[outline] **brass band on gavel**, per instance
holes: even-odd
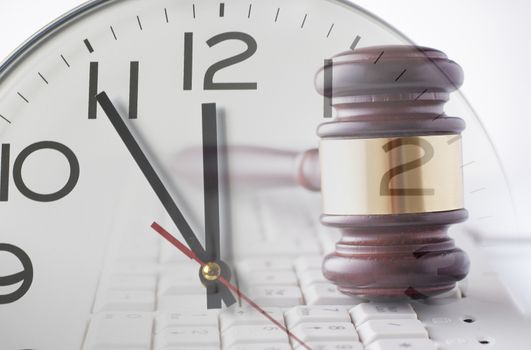
[[[398,138],[344,139],[323,139],[320,145],[321,177],[321,189],[323,196],[323,213],[333,215],[372,215],[434,212],[460,209],[464,207],[463,198],[462,159],[461,140],[454,135],[429,135]]]

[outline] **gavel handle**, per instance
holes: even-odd
[[[320,191],[320,175],[319,154],[317,149],[312,149],[302,152],[275,149],[271,148],[254,146],[227,146],[220,148],[220,156],[228,166],[229,172],[224,169],[219,170],[221,174],[228,174],[230,180],[242,186],[256,188],[289,187],[301,186],[311,191]],[[193,180],[201,178],[201,155],[202,149],[198,147],[191,147],[177,154],[174,160],[173,168],[177,174],[183,174]]]

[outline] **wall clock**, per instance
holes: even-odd
[[[313,77],[324,61],[337,53],[368,46],[412,43],[402,33],[347,1],[306,0],[272,1],[242,1],[101,0],[88,2],[52,23],[21,46],[0,67],[0,128],[1,150],[0,192],[0,262],[0,324],[9,331],[0,340],[5,349],[80,349],[95,302],[99,280],[108,258],[115,231],[130,224],[129,230],[150,236],[149,241],[161,243],[149,225],[158,220],[180,240],[194,246],[181,222],[199,216],[198,224],[188,224],[202,245],[206,225],[202,218],[209,197],[174,170],[175,154],[206,141],[215,144],[222,128],[224,145],[252,145],[283,150],[303,150],[317,146],[316,126],[323,121],[323,98],[316,93]],[[468,126],[463,138],[466,206],[471,214],[469,225],[493,228],[511,223],[512,209],[510,194],[498,158],[477,116],[464,97],[457,93],[445,110],[466,120]],[[220,125],[212,124],[212,115],[217,116]],[[222,207],[221,216],[230,215]],[[213,265],[210,274],[219,273]],[[196,164],[178,164],[185,168]],[[145,310],[156,311],[155,305]]]

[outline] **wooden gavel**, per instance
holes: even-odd
[[[313,191],[321,191],[323,203],[322,224],[341,229],[342,236],[334,252],[324,258],[322,273],[344,293],[367,298],[425,298],[449,291],[468,274],[469,263],[466,253],[456,247],[447,234],[449,226],[467,219],[463,196],[461,133],[465,127],[464,120],[444,115],[443,106],[451,94],[463,83],[463,69],[441,52],[430,48],[407,46],[381,46],[348,51],[332,58],[331,64],[321,68],[315,77],[318,93],[329,97],[337,118],[319,125],[317,133],[321,139],[319,148],[300,153],[253,147],[234,147],[230,148],[231,175],[238,182],[264,186],[299,185]]]
[[[320,138],[321,189],[323,200],[322,224],[342,229],[342,236],[334,253],[327,256],[323,264],[323,272],[326,278],[336,284],[341,291],[352,295],[370,297],[427,297],[449,291],[468,274],[469,262],[466,254],[455,246],[454,241],[446,235],[449,225],[464,221],[468,214],[464,207],[461,136],[466,124],[462,119],[444,116],[443,108],[451,93],[461,86],[463,79],[463,70],[442,52],[429,48],[406,46],[388,46],[360,49],[335,56],[330,67],[324,67],[317,73],[316,85],[320,94],[330,94],[337,116],[335,120],[318,126],[318,134]],[[332,70],[332,84],[324,84],[327,68]]]

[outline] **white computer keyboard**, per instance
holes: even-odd
[[[299,193],[281,192],[239,200],[232,210],[234,219],[231,234],[234,276],[233,281],[247,295],[313,350],[365,350],[528,349],[526,330],[531,331],[530,323],[521,317],[495,275],[474,251],[469,241],[467,248],[473,262],[471,276],[453,291],[426,301],[383,303],[370,302],[342,294],[322,276],[321,267],[323,254],[331,250],[339,234],[320,225],[318,208],[310,197],[294,199]],[[215,350],[279,350],[304,348],[280,328],[242,302],[222,310],[207,310],[205,291],[198,278],[198,266],[152,232],[148,227],[154,219],[152,213],[127,213],[116,222],[107,260],[95,296],[93,311],[89,318],[83,350],[125,349],[132,350]],[[160,222],[179,236],[165,215],[159,215]]]

